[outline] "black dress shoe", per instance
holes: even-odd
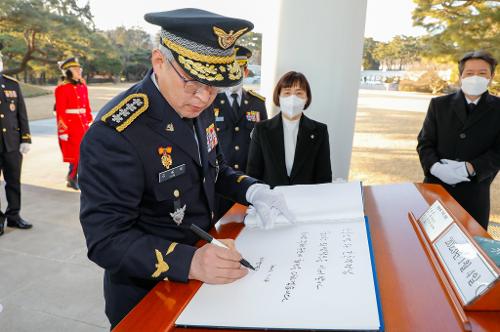
[[[9,227],[13,227],[21,229],[28,229],[32,228],[32,224],[29,223],[21,218],[17,219],[19,220],[11,220],[7,219],[7,226]]]
[[[4,220],[1,220],[0,223],[0,236],[3,235],[4,231]]]
[[[66,186],[75,190],[80,190],[78,183],[79,182],[75,179],[70,178],[68,177],[67,179]]]

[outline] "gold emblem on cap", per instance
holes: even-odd
[[[224,49],[226,49],[232,46],[240,36],[244,34],[248,29],[247,27],[237,31],[238,32],[233,32],[233,30],[230,30],[229,33],[226,32],[222,29],[215,26],[214,25],[213,30],[215,34],[218,38],[218,42],[220,46]]]

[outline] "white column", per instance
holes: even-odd
[[[361,65],[367,0],[280,0],[273,8],[277,13],[275,19],[277,24],[270,30],[265,30],[263,36],[262,93],[267,96],[267,106],[273,116],[277,111],[272,104],[272,93],[277,80],[285,73],[291,70],[302,72],[310,81],[312,92],[312,103],[305,114],[313,119],[328,124],[331,155],[334,178],[341,177],[347,179],[349,173],[359,84],[359,76]]]

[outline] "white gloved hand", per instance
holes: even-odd
[[[246,197],[247,201],[254,206],[259,218],[261,228],[268,229],[273,228],[275,220],[280,213],[290,223],[295,223],[295,218],[288,208],[283,194],[271,190],[269,186],[264,184],[254,184],[247,189]]]
[[[463,176],[459,168],[462,166],[453,164],[446,164],[437,162],[430,168],[430,173],[438,178],[445,183],[449,185],[454,185],[461,182],[468,182],[471,180],[467,176]]]
[[[59,134],[59,138],[64,141],[68,141],[69,137],[68,134],[61,134],[60,136]]]
[[[21,143],[20,145],[19,152],[23,154],[27,154],[30,150],[30,145],[32,144],[28,143]]]
[[[453,160],[445,159],[441,159],[441,163],[450,165],[450,167],[454,170],[456,174],[462,177],[469,177],[469,174],[467,170],[466,162],[461,162]]]

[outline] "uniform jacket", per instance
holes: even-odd
[[[287,174],[285,162],[284,137],[282,117],[280,113],[271,119],[257,124],[252,135],[247,167],[247,174],[260,180],[272,186],[302,184],[314,184],[331,182],[332,178],[328,131],[326,125],[308,118],[303,114],[300,120],[295,155],[290,177]]]
[[[245,197],[248,187],[257,181],[227,166],[221,153],[216,134],[214,113],[212,108],[207,109],[194,121],[200,147],[199,151],[194,137],[194,133],[165,100],[151,80],[151,70],[143,80],[115,98],[104,107],[82,141],[79,171],[79,182],[81,190],[81,204],[80,219],[87,242],[89,258],[105,269],[104,291],[106,302],[106,312],[112,324],[117,324],[156,283],[167,278],[171,281],[187,282],[192,257],[196,249],[194,245],[199,239],[188,227],[193,223],[208,231],[214,224],[214,201],[216,192],[222,193],[243,204],[248,204]]]
[[[12,78],[0,74],[0,151],[5,152],[18,151],[19,149],[20,143],[31,143],[31,138],[27,113],[23,97],[18,82]]]
[[[438,183],[444,186],[457,201],[481,224],[487,223],[489,214],[489,187],[500,168],[500,98],[494,96],[487,93],[483,94],[475,110],[467,117],[466,104],[464,94],[460,91],[456,93],[432,99],[422,128],[418,136],[418,144],[417,149],[425,177],[424,182],[433,183]],[[430,173],[430,167],[441,159],[447,159],[471,162],[476,172],[476,176],[472,177],[470,182],[464,182],[451,186],[444,183]]]
[[[55,89],[57,127],[60,146],[64,162],[77,162],[79,157],[79,151],[80,143],[92,120],[87,87],[84,83],[79,83],[65,81]],[[68,135],[68,140],[61,139],[61,135]]]
[[[243,88],[239,112],[239,116],[234,116],[230,101],[228,99],[226,93],[220,93],[214,101],[214,109],[217,131],[221,147],[225,158],[228,164],[234,168],[245,172],[247,161],[250,142],[250,134],[256,123],[267,119],[267,115],[264,98],[253,91],[247,91]]]

